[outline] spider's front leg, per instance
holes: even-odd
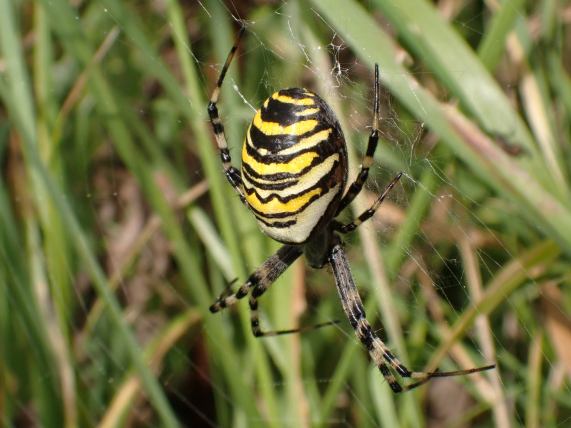
[[[231,159],[223,124],[220,118],[217,105],[220,94],[223,81],[237,49],[242,35],[246,27],[242,27],[235,43],[228,55],[217,82],[217,85],[212,94],[208,106],[208,113],[217,144],[226,178],[238,194],[242,202],[247,205],[244,194],[242,179],[239,172],[231,163]]]
[[[376,200],[371,207],[358,216],[355,220],[351,222],[346,224],[342,224],[337,222],[334,223],[334,230],[341,233],[346,233],[351,232],[354,230],[365,221],[372,217],[376,211],[380,206],[393,188],[401,178],[403,174],[401,171],[385,188],[381,194]]]
[[[336,212],[336,215],[349,205],[361,191],[368,177],[370,167],[373,163],[373,157],[378,144],[379,134],[380,99],[380,88],[379,69],[378,64],[375,64],[374,100],[373,105],[373,117],[372,126],[365,155],[362,161],[360,171],[356,179],[350,186],[340,202]]]

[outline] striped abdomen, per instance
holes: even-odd
[[[273,94],[256,113],[247,133],[242,152],[242,177],[247,202],[254,213],[263,231],[272,238],[285,243],[295,244],[304,243],[333,216],[345,186],[347,175],[347,157],[344,137],[334,113],[318,95],[301,88],[283,89]]]

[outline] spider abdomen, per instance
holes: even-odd
[[[347,175],[347,156],[344,138],[338,122],[333,112],[319,96],[305,89],[293,88],[278,91],[265,101],[256,113],[247,133],[242,152],[242,177],[246,201],[254,213],[262,230],[269,236],[281,242],[293,244],[303,244],[334,215],[345,186]]]

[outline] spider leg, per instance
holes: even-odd
[[[222,292],[220,295],[218,300],[219,300],[224,297],[226,297],[232,294],[233,294],[232,288],[236,282],[237,284],[238,278],[234,278],[232,281],[228,282],[228,283],[226,287]]]
[[[398,360],[374,332],[366,318],[365,310],[352,277],[347,259],[341,245],[337,243],[332,248],[329,257],[329,261],[332,267],[338,292],[345,312],[358,338],[367,349],[371,358],[387,381],[394,393],[398,393],[416,388],[434,377],[448,377],[468,374],[491,369],[496,365],[490,365],[472,369],[447,372],[423,372],[411,371]],[[402,377],[416,380],[416,382],[403,386],[396,379],[389,367]]]
[[[260,325],[258,306],[258,299],[268,288],[270,284],[259,284],[254,287],[249,298],[249,305],[251,313],[251,326],[254,336],[259,337],[266,337],[290,334],[295,333],[299,333],[314,330],[319,328],[339,324],[338,320],[331,321],[303,327],[292,329],[272,331],[262,331]]]
[[[219,99],[222,84],[229,67],[231,63],[245,29],[243,26],[239,32],[235,43],[228,55],[219,76],[216,87],[213,91],[208,106],[208,112],[210,120],[216,140],[226,178],[238,194],[242,202],[247,205],[245,200],[242,180],[239,172],[231,163],[231,156],[228,147],[223,125],[218,113],[217,103]]]
[[[302,247],[290,245],[283,245],[276,253],[270,257],[257,269],[253,272],[245,283],[239,287],[237,291],[233,293],[223,292],[209,309],[213,313],[217,312],[236,303],[240,299],[244,297],[253,289],[258,286],[264,287],[264,292],[302,253]]]
[[[369,169],[373,162],[373,156],[378,143],[379,133],[379,122],[380,100],[379,102],[380,94],[379,71],[378,64],[375,64],[375,78],[374,87],[375,91],[374,98],[374,111],[372,127],[368,142],[365,156],[362,162],[360,171],[356,179],[351,185],[342,199],[337,210],[336,215],[340,213],[343,209],[349,205],[361,191],[363,186],[367,179],[369,173]]]
[[[338,321],[333,321],[322,323],[312,326],[293,329],[266,332],[262,331],[260,327],[258,307],[258,299],[270,286],[303,252],[302,247],[290,245],[284,245],[273,255],[264,262],[255,272],[251,274],[247,281],[233,293],[227,289],[219,296],[215,303],[210,306],[210,311],[214,313],[234,304],[240,299],[244,298],[251,290],[251,295],[249,301],[249,305],[251,312],[251,326],[253,334],[257,337],[281,335],[306,331],[338,323]]]
[[[396,184],[400,179],[403,173],[401,172],[386,186],[384,190],[369,209],[365,211],[360,215],[353,222],[346,224],[334,223],[334,230],[335,230],[341,233],[346,233],[350,232],[354,230],[361,224],[373,216],[375,212],[380,206],[384,200]]]

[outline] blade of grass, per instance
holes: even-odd
[[[54,315],[54,309],[51,302],[45,268],[43,264],[43,252],[41,248],[39,227],[34,219],[28,217],[26,230],[29,264],[32,275],[31,280],[34,294],[30,297],[35,299],[37,303],[39,318],[41,320],[54,362],[55,369],[57,373],[63,409],[63,426],[67,428],[77,427],[77,412],[75,376],[69,349],[58,319]]]
[[[498,64],[504,52],[508,35],[514,28],[517,18],[522,14],[525,4],[525,0],[507,0],[501,4],[500,8],[495,12],[487,30],[478,47],[478,55],[482,63],[488,70],[493,71]]]
[[[54,365],[51,349],[46,337],[45,327],[37,315],[39,311],[33,292],[28,266],[25,262],[27,254],[24,248],[22,239],[13,235],[22,225],[16,223],[4,191],[4,183],[0,182],[0,218],[2,226],[0,230],[0,278],[0,295],[7,310],[0,315],[0,328],[3,333],[0,337],[2,344],[2,355],[0,383],[0,393],[3,397],[3,415],[9,422],[11,413],[17,414],[21,405],[16,389],[15,380],[30,385],[31,393],[37,396],[36,404],[38,413],[44,422],[51,422],[54,426],[62,423],[57,371]],[[4,91],[0,88],[0,95]],[[40,383],[37,379],[44,379]]]
[[[372,392],[372,397],[375,404],[374,408],[377,414],[378,420],[382,422],[381,426],[392,427],[400,426],[398,415],[395,404],[394,396],[390,388],[382,387],[376,374],[377,368],[371,365],[369,372],[369,386]]]
[[[142,230],[124,258],[121,266],[116,266],[113,274],[109,281],[110,288],[115,291],[128,274],[129,271],[144,249],[153,235],[157,232],[161,225],[161,221],[159,216],[153,215]],[[76,339],[76,348],[79,348],[79,353],[83,350],[86,337],[91,334],[104,309],[104,302],[98,299],[92,306],[87,316],[83,330]],[[201,182],[186,192],[177,199],[176,204],[176,208],[181,208],[191,203],[205,192],[208,187],[206,182]]]
[[[537,155],[521,119],[511,107],[507,98],[466,43],[437,13],[433,6],[426,2],[416,2],[412,0],[405,0],[396,7],[393,1],[377,0],[377,4],[395,25],[411,49],[421,57],[468,110],[474,115],[485,130],[495,135],[510,136],[512,140],[524,145],[533,155],[528,167],[535,175],[543,180],[547,180],[546,187],[564,201],[568,199],[570,190],[562,172],[562,167],[553,155],[556,148],[551,144],[543,150],[544,158],[542,163]]]
[[[167,1],[169,17],[173,27],[173,36],[182,68],[188,94],[192,102],[190,110],[194,113],[190,118],[193,129],[197,138],[197,145],[206,176],[209,182],[211,192],[210,193],[225,242],[228,244],[236,274],[243,279],[247,276],[242,259],[236,228],[233,224],[233,219],[229,215],[222,188],[224,178],[211,140],[207,135],[205,127],[206,121],[200,120],[205,114],[207,104],[200,93],[196,68],[191,64],[190,49],[182,12],[178,3],[172,0]],[[274,388],[266,356],[262,351],[262,344],[250,333],[250,322],[246,307],[241,304],[240,317],[243,331],[247,333],[247,342],[252,352],[261,391],[270,414],[277,414],[277,408]],[[273,426],[277,422],[270,419],[269,423]],[[234,199],[238,198],[234,194]]]
[[[205,314],[210,302],[210,296],[198,261],[185,241],[185,236],[179,225],[174,213],[151,175],[153,170],[147,163],[135,146],[129,130],[121,119],[122,113],[113,95],[113,90],[96,65],[90,63],[91,49],[78,23],[73,17],[73,12],[68,3],[58,0],[45,6],[53,20],[57,18],[60,23],[57,30],[64,45],[84,66],[92,65],[91,77],[89,83],[102,115],[106,120],[106,126],[122,159],[136,177],[154,209],[161,218],[164,230],[172,244],[175,257],[189,292]],[[225,373],[229,374],[228,379],[242,410],[253,420],[257,419],[257,412],[252,402],[238,392],[244,389],[244,380],[234,374],[240,372],[234,359],[223,358],[217,359],[223,366]],[[120,4],[111,2],[108,10],[119,23],[122,29],[139,44],[145,41],[139,28],[135,26],[135,21]],[[144,46],[143,57],[149,62],[149,72],[159,74],[162,80],[169,77],[166,89],[175,92],[174,98],[183,100],[184,105],[188,107],[185,99],[180,90],[172,88],[172,82],[176,80],[169,75],[164,66],[149,50],[149,45]],[[227,350],[231,350],[233,346],[223,329],[220,319],[209,316],[206,321],[210,333],[209,340],[215,340]],[[75,36],[70,38],[70,33]]]
[[[484,294],[481,300],[466,310],[454,324],[450,336],[438,348],[434,353],[427,367],[428,371],[434,370],[447,352],[451,345],[458,341],[460,337],[466,334],[467,330],[474,322],[477,316],[489,314],[497,308],[520,286],[527,280],[538,276],[544,272],[551,264],[555,262],[560,254],[560,248],[552,241],[543,241],[509,263],[499,272],[495,276],[485,288]]]
[[[422,174],[420,179],[417,183],[417,188],[410,203],[407,207],[407,214],[404,223],[401,224],[396,234],[385,251],[386,264],[389,278],[394,280],[400,270],[401,264],[409,253],[410,247],[415,236],[418,236],[421,223],[428,212],[435,193],[439,186],[439,181],[432,169],[426,169]]]
[[[563,109],[562,114],[567,116],[562,120],[566,120],[568,125],[571,121],[571,78],[561,62],[561,56],[554,52],[550,52],[548,59],[548,72],[551,78],[552,87],[551,89],[560,99],[565,108]]]
[[[426,300],[426,305],[429,312],[436,325],[437,337],[444,338],[450,336],[451,330],[445,316],[446,308],[449,304],[444,305],[439,295],[436,290],[435,281],[428,272],[428,267],[424,262],[423,258],[419,255],[416,259],[418,264],[417,276],[421,286],[421,290]],[[498,400],[488,379],[489,375],[499,379],[498,371],[491,374],[489,374],[479,373],[473,374],[466,378],[466,383],[469,383],[471,389],[475,390],[479,395],[488,405],[493,404]],[[457,342],[451,346],[449,353],[461,369],[470,369],[476,367],[480,364],[475,362],[476,361],[461,342]],[[495,362],[497,360],[494,353],[485,363]]]
[[[159,369],[160,363],[175,344],[193,325],[199,322],[200,318],[200,314],[194,309],[190,309],[171,320],[145,349],[145,358],[156,373]],[[98,428],[109,428],[120,426],[121,421],[125,418],[129,411],[135,408],[131,406],[133,401],[140,393],[141,381],[135,374],[129,374],[122,383],[98,424]]]
[[[527,113],[527,117],[549,170],[556,179],[558,183],[566,183],[566,178],[563,166],[563,158],[561,150],[555,139],[548,111],[550,105],[548,100],[540,87],[539,82],[540,76],[536,70],[529,70],[521,80],[521,93],[525,112]],[[565,191],[569,192],[569,189],[562,189]]]
[[[68,203],[55,183],[39,157],[37,150],[37,135],[35,131],[33,99],[30,91],[21,51],[13,24],[13,13],[6,1],[0,5],[0,17],[3,39],[2,46],[5,56],[11,59],[7,69],[7,74],[16,84],[11,87],[16,94],[12,99],[18,102],[7,106],[20,133],[23,143],[23,150],[28,164],[33,186],[37,189],[37,195],[47,194],[53,202],[66,225],[70,234],[74,239],[75,246],[87,269],[100,296],[104,300],[119,334],[127,345],[130,356],[141,377],[150,399],[160,416],[165,426],[178,426],[176,420],[156,379],[152,376],[140,354],[138,346],[123,317],[118,303],[110,292],[104,275],[100,268]],[[61,12],[58,19],[63,28],[70,29],[63,24],[75,21],[72,14],[69,14],[68,5],[58,8],[58,3],[52,3],[46,7],[50,13]],[[89,59],[84,49],[77,45],[78,39],[73,38],[72,44],[78,48],[78,56],[88,63]]]
[[[54,314],[59,326],[52,331],[60,331],[68,341],[70,326],[73,291],[69,275],[70,267],[67,262],[73,259],[64,226],[58,213],[57,209],[49,198],[42,194],[37,198],[46,202],[37,205],[42,232],[43,252],[46,262],[46,271],[50,281],[44,284],[49,287],[54,306]],[[53,69],[52,56],[52,51],[49,22],[41,6],[35,3],[36,30],[38,42],[34,47],[34,60],[32,73],[36,97],[38,141],[38,150],[52,177],[62,177],[62,161],[57,150],[57,145],[49,138],[49,130],[53,124],[56,108],[53,98],[49,95],[54,92],[51,75],[49,70]],[[75,411],[75,404],[65,405],[70,417]],[[77,425],[73,414],[73,421],[69,422],[70,426]],[[67,397],[73,400],[73,394],[68,393]],[[58,184],[63,187],[62,179]]]
[[[462,257],[464,269],[466,273],[466,280],[472,302],[478,302],[482,301],[483,291],[482,279],[475,249],[465,234],[459,232],[459,249]],[[500,367],[495,367],[495,373],[489,373],[490,383],[495,393],[495,398],[491,403],[496,426],[500,428],[509,428],[511,425],[507,402],[501,383]],[[479,315],[475,321],[479,339],[480,345],[488,362],[495,362],[497,365],[496,356],[496,351],[493,338],[493,332],[489,318],[485,315]]]
[[[408,72],[395,61],[394,48],[388,37],[366,13],[354,1],[324,0],[312,0],[324,17],[334,26],[362,60],[371,65],[376,62],[382,65],[384,72],[382,76],[383,82],[418,118],[422,120],[448,144],[455,154],[465,161],[475,173],[496,190],[522,208],[520,214],[528,219],[530,223],[540,227],[542,231],[556,240],[571,254],[571,235],[565,232],[571,229],[571,208],[567,199],[560,200],[550,191],[558,187],[553,183],[549,186],[544,184],[545,176],[544,168],[535,161],[516,162],[471,124],[455,109],[446,107],[439,103],[412,78]],[[485,111],[495,118],[513,118],[513,111]],[[493,95],[478,109],[493,109],[494,105],[490,100],[495,100],[498,95]],[[495,129],[489,121],[485,129]],[[507,104],[504,99],[498,102],[501,107]],[[521,119],[514,119],[511,123],[521,123]],[[446,73],[454,77],[454,71],[450,70]],[[525,135],[525,140],[529,142],[528,134],[522,131]],[[484,83],[490,80],[489,76],[484,78]],[[417,8],[411,5],[407,10]],[[496,84],[492,84],[491,88],[496,88]],[[436,35],[438,41],[442,36]],[[517,138],[522,137],[516,133]]]
[[[526,403],[525,424],[526,428],[538,428],[541,426],[540,415],[541,399],[540,401],[542,382],[541,370],[543,351],[543,331],[539,330],[535,334],[532,339],[530,346],[528,365],[527,382],[527,395]]]
[[[509,102],[477,56],[471,50],[467,44],[437,12],[432,5],[425,1],[404,0],[397,3],[385,0],[376,0],[375,4],[381,9],[386,18],[391,21],[410,49],[420,57],[427,65],[478,120],[486,130],[502,135],[509,135],[525,146],[526,150],[534,150],[522,121],[511,107]]]

